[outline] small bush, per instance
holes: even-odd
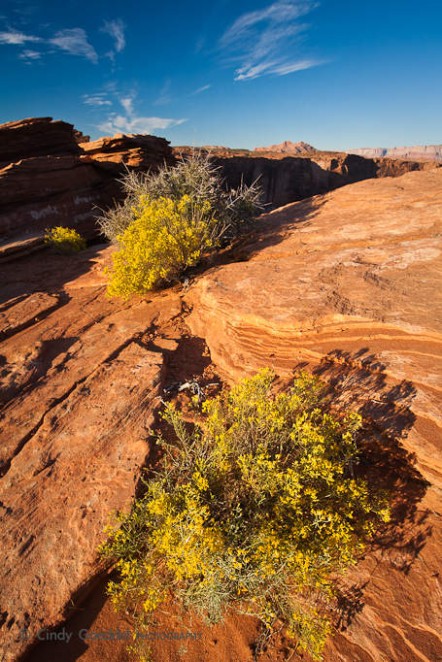
[[[108,289],[108,293],[113,296],[129,297],[134,292],[142,294],[160,285],[175,281],[186,268],[195,265],[200,259],[203,253],[213,247],[215,242],[214,235],[217,224],[209,201],[198,201],[184,194],[178,201],[167,198],[152,199],[146,196],[140,196],[137,209],[137,217],[118,238],[120,249],[112,257],[113,261]]]
[[[126,198],[123,203],[102,214],[97,220],[102,233],[111,241],[117,241],[117,237],[138,217],[138,209],[140,200],[146,197],[152,199],[169,198],[177,202],[184,196],[190,196],[197,207],[209,202],[217,221],[217,237],[219,242],[226,243],[234,239],[250,226],[253,219],[261,208],[261,192],[257,183],[247,186],[243,184],[237,189],[229,191],[225,190],[219,168],[213,163],[208,154],[196,152],[173,167],[165,165],[158,173],[145,174],[129,171],[121,181]]]
[[[103,555],[115,561],[121,579],[107,586],[114,605],[136,613],[141,623],[169,597],[216,622],[229,606],[258,617],[271,633],[281,621],[302,648],[318,660],[331,627],[327,609],[333,596],[333,577],[353,563],[378,524],[389,519],[384,497],[371,491],[367,483],[353,474],[359,451],[355,439],[362,420],[358,414],[332,415],[320,382],[305,373],[298,375],[289,391],[272,395],[273,372],[264,370],[204,404],[200,422],[191,429],[171,403],[165,406],[164,418],[173,426],[177,442],[172,445],[159,438],[165,453],[159,470],[147,484],[146,496],[136,501],[129,516],[121,516],[119,528],[111,529],[109,541],[102,548]]]
[[[46,230],[45,235],[45,243],[51,246],[61,253],[71,253],[78,252],[86,248],[86,241],[75,229],[59,226]]]

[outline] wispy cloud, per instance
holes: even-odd
[[[153,103],[158,106],[161,105],[166,105],[172,102],[172,98],[170,93],[171,87],[171,80],[167,78],[161,88],[158,96]]]
[[[323,62],[310,58],[300,57],[300,46],[301,36],[309,26],[299,20],[320,5],[314,0],[279,0],[264,8],[243,14],[230,26],[220,39],[219,45],[224,56],[228,62],[236,66],[235,73],[235,80],[241,81],[254,79],[264,75],[275,75],[280,76],[316,66]]]
[[[96,51],[93,46],[89,43],[87,34],[83,28],[73,28],[58,31],[50,38],[43,38],[39,36],[28,34],[12,29],[6,31],[0,32],[0,45],[10,45],[22,47],[32,43],[37,43],[41,45],[42,50],[38,51],[30,49],[24,49],[19,53],[19,57],[24,60],[28,61],[40,59],[43,51],[51,50],[55,47],[71,55],[83,57],[94,63],[98,63],[98,56]]]
[[[40,51],[38,51],[30,49],[26,49],[20,53],[19,57],[26,62],[29,63],[36,61],[41,59],[42,55]]]
[[[81,28],[74,28],[72,29],[65,29],[56,33],[54,37],[48,40],[49,43],[72,55],[84,57],[94,63],[98,63],[98,56],[93,46],[89,43],[86,32]]]
[[[109,134],[122,133],[146,134],[158,129],[163,130],[185,123],[186,119],[182,119],[140,116],[135,113],[134,106],[135,99],[133,95],[121,97],[119,101],[126,113],[125,115],[113,113],[109,115],[106,121],[97,126],[102,131]]]
[[[100,107],[105,106],[111,106],[112,102],[108,99],[104,93],[91,94],[93,95],[84,94],[82,98],[84,104],[92,106]]]
[[[200,87],[195,90],[191,93],[192,96],[200,94],[210,89],[212,86],[211,84],[207,84],[205,85]]]
[[[23,45],[29,42],[37,43],[43,41],[42,39],[36,36],[32,35],[27,35],[21,32],[14,30],[10,30],[8,31],[0,32],[0,44],[11,45]]]
[[[102,31],[110,35],[114,40],[114,50],[118,53],[122,52],[126,45],[125,30],[125,26],[122,20],[116,19],[117,20],[104,21]]]

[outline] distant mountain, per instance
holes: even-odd
[[[383,157],[396,158],[419,159],[442,161],[442,145],[426,145],[424,146],[410,146],[387,148],[382,147],[372,148],[360,148],[348,150],[348,153],[362,156],[370,158]]]
[[[258,147],[254,148],[253,152],[269,152],[287,154],[292,155],[307,154],[311,154],[318,151],[312,146],[302,141],[294,143],[290,141],[285,141],[279,144],[262,147]]]

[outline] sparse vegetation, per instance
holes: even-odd
[[[98,221],[102,232],[107,238],[117,243],[120,250],[115,254],[110,275],[109,293],[113,295],[128,296],[133,293],[144,293],[152,288],[176,281],[185,269],[196,264],[205,253],[228,244],[247,230],[260,207],[260,190],[256,183],[251,186],[241,185],[237,190],[225,191],[219,171],[207,155],[196,153],[172,167],[166,166],[156,174],[144,174],[129,172],[122,182],[126,197],[124,202],[108,212],[104,213]]]
[[[73,253],[78,252],[86,248],[86,241],[75,229],[59,226],[45,230],[45,243],[49,245],[58,251],[64,253]]]
[[[318,660],[331,627],[328,610],[333,598],[335,575],[356,562],[357,555],[381,522],[388,520],[389,513],[384,496],[375,493],[354,471],[358,457],[357,433],[361,425],[360,415],[333,413],[321,382],[304,372],[298,375],[289,391],[272,393],[273,371],[266,369],[203,404],[196,425],[190,426],[171,402],[165,405],[164,418],[173,428],[177,441],[172,444],[159,437],[164,456],[153,478],[146,482],[146,495],[135,502],[131,514],[119,518],[117,528],[110,528],[108,541],[102,548],[103,556],[116,562],[120,579],[109,584],[108,590],[115,607],[131,610],[141,625],[158,606],[172,597],[184,607],[217,622],[229,606],[258,617],[269,634],[282,623],[301,648]]]

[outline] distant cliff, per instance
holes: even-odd
[[[311,154],[317,152],[315,148],[309,144],[302,141],[294,143],[290,141],[285,141],[281,143],[264,147],[258,147],[254,148],[253,152],[260,152],[275,153],[291,155]]]
[[[388,148],[380,147],[373,148],[369,147],[365,148],[360,148],[348,150],[348,153],[355,154],[369,158],[378,158],[383,157],[412,159],[442,161],[442,145],[419,145],[417,146],[409,146]]]

